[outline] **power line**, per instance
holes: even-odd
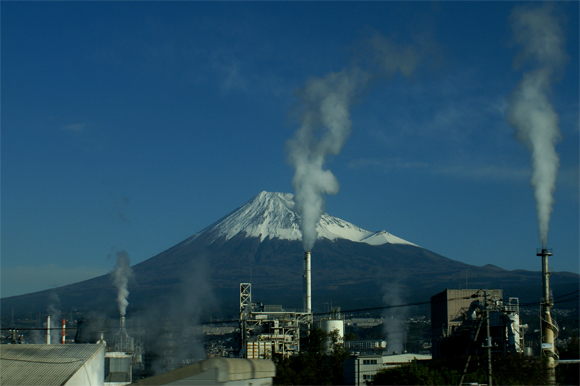
[[[431,300],[419,302],[392,305],[346,310],[339,311],[344,314],[351,313],[358,313],[383,310],[395,308],[399,308],[430,304]],[[580,289],[567,294],[561,295],[553,299],[555,303],[560,304],[566,303],[580,299],[579,295],[566,299],[565,297],[580,293]],[[219,320],[215,321],[213,320],[201,322],[202,325],[225,324],[239,323],[238,319],[233,320]],[[36,330],[40,331],[53,330],[61,330],[61,327],[52,327],[48,328],[44,327],[36,327],[34,328],[17,328],[17,330],[26,331],[32,331]],[[520,308],[534,306],[539,306],[539,302],[531,302],[529,303],[524,303],[519,305]],[[452,298],[445,301],[475,299],[476,297],[472,296]],[[313,316],[321,316],[330,314],[330,310],[326,312],[321,312],[313,313]],[[16,329],[13,327],[7,328],[3,327],[0,330],[9,330]],[[71,327],[67,326],[67,330],[76,329],[79,327]],[[106,329],[103,331],[118,331],[118,329]],[[288,311],[288,313],[292,313],[292,311]]]

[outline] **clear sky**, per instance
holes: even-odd
[[[449,258],[476,265],[493,264],[506,269],[540,270],[538,229],[533,190],[530,186],[530,150],[514,138],[514,129],[504,118],[509,96],[528,68],[513,64],[520,47],[513,40],[510,15],[520,2],[2,2],[1,82],[2,112],[1,257],[2,297],[65,285],[112,271],[117,251],[126,250],[135,265],[191,236],[235,209],[263,190],[292,192],[292,168],[287,161],[286,142],[300,126],[298,93],[312,79],[358,66],[370,38],[380,36],[398,47],[415,47],[421,59],[410,78],[396,74],[365,89],[351,109],[352,132],[339,154],[329,157],[324,165],[337,176],[341,191],[327,199],[327,212],[370,231],[384,230]],[[554,2],[553,17],[562,18],[567,64],[554,80],[549,99],[558,115],[562,139],[555,147],[561,159],[548,243],[554,254],[549,263],[555,271],[579,272],[579,2]]]

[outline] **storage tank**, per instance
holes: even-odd
[[[333,331],[338,331],[338,342],[336,343],[343,343],[344,337],[344,322],[343,320],[335,319],[326,319],[321,321],[321,329],[328,333],[329,334]]]

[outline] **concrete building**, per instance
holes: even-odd
[[[463,323],[465,311],[468,310],[472,302],[476,300],[485,303],[484,294],[481,290],[475,289],[445,289],[445,290],[431,297],[431,318],[432,328],[431,332],[432,348],[432,354],[434,358],[440,357],[440,348],[438,343],[440,339],[451,335],[452,331]],[[503,300],[503,290],[492,289],[487,291],[489,295],[495,299]]]
[[[31,386],[69,386],[104,385],[104,363],[105,345],[97,344],[56,344],[52,345],[42,344],[37,345],[31,344],[18,344],[16,345],[0,345],[0,358],[1,378],[0,383],[4,386],[18,386],[22,385]]]
[[[370,327],[374,327],[383,323],[384,322],[383,318],[353,318],[349,319],[345,319],[345,326],[360,327],[366,328]]]
[[[274,364],[271,360],[257,359],[227,358],[212,358],[184,367],[151,377],[134,382],[132,385],[197,385],[244,386],[248,385],[256,386],[269,386],[273,384],[273,379],[276,373]]]
[[[347,385],[365,385],[373,380],[376,374],[381,370],[399,366],[403,364],[409,363],[415,360],[430,360],[432,355],[412,354],[407,354],[386,355],[364,355],[352,356],[346,360],[343,366],[344,374],[344,383]]]

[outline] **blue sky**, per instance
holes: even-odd
[[[352,132],[340,154],[328,158],[325,166],[335,174],[341,186],[337,195],[327,197],[327,212],[370,231],[384,230],[447,257],[474,265],[494,264],[506,269],[541,270],[535,252],[539,245],[533,190],[530,186],[530,151],[516,139],[504,116],[507,99],[527,68],[513,68],[518,46],[513,43],[509,17],[517,2],[2,2],[2,22],[2,297],[65,285],[113,270],[115,251],[126,250],[133,264],[146,260],[199,231],[240,206],[262,190],[292,192],[292,169],[286,161],[285,143],[299,127],[297,91],[309,80],[358,65],[367,40],[379,34],[400,47],[417,47],[425,55],[410,78],[397,75],[370,86],[351,108]],[[563,17],[568,63],[551,88],[550,100],[559,116],[562,139],[555,147],[561,159],[548,242],[554,253],[549,263],[555,271],[579,272],[579,15],[578,2],[557,2],[552,13]]]

